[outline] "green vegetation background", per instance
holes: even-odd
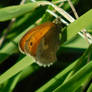
[[[20,1],[21,0],[1,0],[0,3],[0,39],[6,31],[11,19],[15,17],[16,17],[16,20],[12,26],[10,31],[8,33],[4,42],[0,48],[0,92],[21,92],[19,91],[26,92],[53,92],[51,91],[58,92],[92,92],[92,45],[89,46],[89,45],[86,40],[85,40],[76,33],[80,31],[80,30],[86,28],[89,33],[92,33],[92,7],[91,5],[92,1],[90,0],[72,0],[79,15],[79,19],[72,23],[68,26],[64,26],[62,39],[61,46],[58,52],[57,53],[57,57],[58,59],[56,63],[50,67],[45,67],[47,68],[40,67],[32,61],[32,59],[28,56],[24,55],[19,52],[18,43],[22,36],[31,28],[35,26],[36,21],[40,18],[42,18],[42,20],[40,23],[53,20],[53,17],[45,11],[48,9],[48,8],[52,10],[52,6],[40,6],[39,8],[39,2],[37,3],[32,3],[31,1],[27,0],[26,1],[24,5],[19,5]],[[74,18],[74,16],[68,4],[69,3],[65,3],[62,8],[72,15]]]

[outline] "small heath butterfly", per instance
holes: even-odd
[[[41,24],[29,30],[21,39],[19,43],[19,48],[21,52],[28,55],[33,56],[37,64],[38,63],[40,65],[45,66],[49,66],[55,62],[57,58],[56,57],[56,53],[60,45],[59,35],[60,31],[60,27],[58,27],[58,23],[56,24],[52,22],[48,22]]]

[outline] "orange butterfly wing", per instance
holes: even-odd
[[[49,29],[55,28],[56,30],[56,24],[55,24],[51,22],[48,22],[41,24],[33,28],[26,33],[22,38],[19,43],[20,50],[25,53],[30,54],[33,56],[37,55],[36,54],[37,48],[41,39],[42,39],[42,36],[43,38],[45,34],[49,31],[51,30]]]

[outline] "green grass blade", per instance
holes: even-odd
[[[21,5],[11,6],[4,8],[0,9],[0,21],[3,21],[10,20],[10,19],[18,17],[24,14],[32,12],[34,10],[39,6],[40,6],[40,4],[44,5],[43,4],[48,2],[46,1],[40,1],[38,2],[29,3]]]
[[[8,80],[4,82],[2,87],[0,88],[0,92],[12,92],[16,85],[19,80],[21,74],[18,74],[14,76]]]
[[[25,68],[30,65],[33,64],[34,61],[33,60],[30,56],[25,56],[24,58],[17,63],[4,73],[0,76],[0,84],[4,82],[8,79],[15,75],[16,74],[20,72]]]
[[[92,92],[92,83],[91,83],[87,91],[88,92]]]
[[[17,50],[18,50],[18,43],[21,38],[27,31],[33,27],[35,26],[33,25],[29,27],[29,28],[19,35],[13,40],[3,47],[0,51],[0,63],[2,63],[2,61],[3,61],[11,55]],[[11,53],[10,54],[10,52],[11,52]]]
[[[68,81],[63,84],[62,84],[57,88],[53,91],[55,92],[61,92],[59,91],[66,92],[75,92],[75,90],[81,86],[92,74],[92,61],[89,62],[89,63],[82,68],[71,77]]]
[[[50,92],[48,91],[52,92],[52,90],[59,86],[64,80],[66,75],[69,73],[76,64],[78,60],[75,61],[75,62],[70,65],[65,69],[58,74],[48,82],[40,88],[37,90],[35,91],[38,92]]]
[[[4,82],[3,81],[3,86],[0,87],[0,92],[12,92],[19,81],[23,80],[24,78],[35,72],[37,71],[35,70],[37,70],[41,67],[37,66],[34,62],[34,64],[31,64],[31,66],[29,66],[23,69],[24,70],[18,73],[19,74],[14,74],[14,76],[13,76]]]
[[[73,37],[79,32],[83,29],[86,28],[88,28],[86,27],[92,23],[92,9],[90,10],[86,13],[80,17],[75,21],[68,26],[67,29],[67,40],[69,40]]]

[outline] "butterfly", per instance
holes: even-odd
[[[49,66],[53,64],[57,59],[56,57],[56,53],[60,45],[59,35],[60,31],[60,29],[57,24],[56,24],[52,22],[46,22],[44,23],[39,25],[29,30],[21,39],[19,43],[19,48],[21,52],[27,55],[28,55],[32,56],[35,60],[36,63],[42,66]]]

